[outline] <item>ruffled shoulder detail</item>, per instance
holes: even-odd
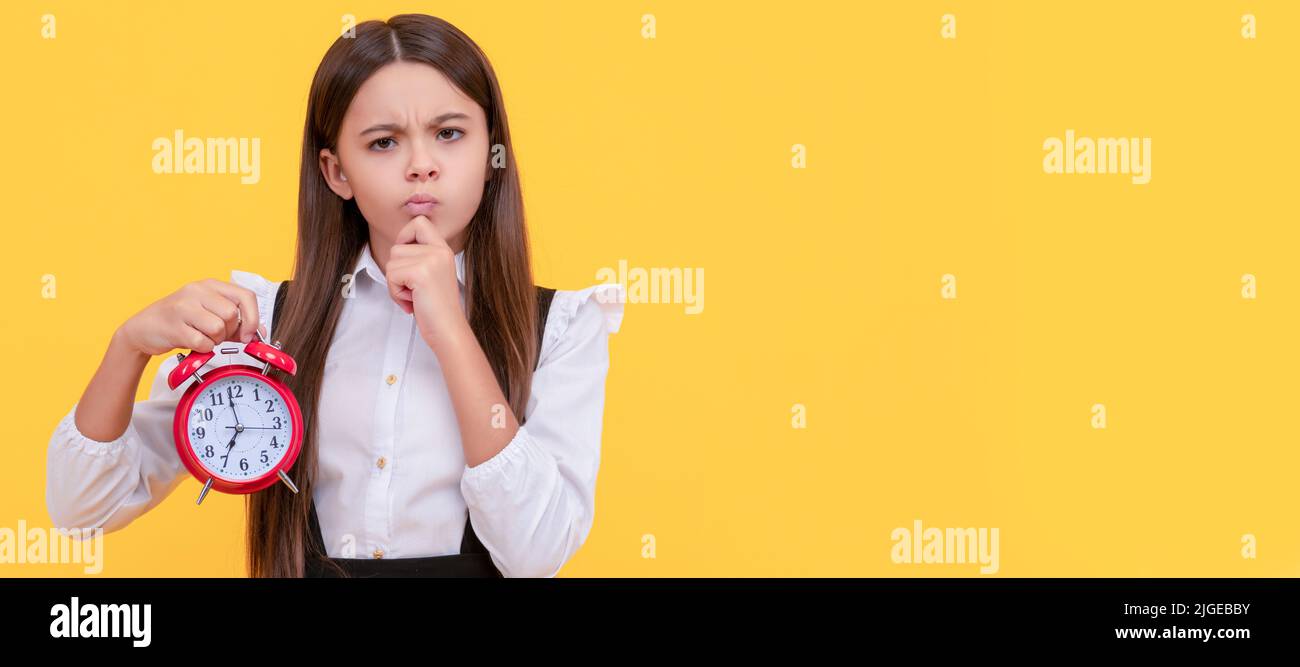
[[[620,283],[604,283],[577,290],[556,290],[548,316],[543,339],[542,358],[546,358],[559,342],[564,339],[581,308],[586,307],[599,309],[606,333],[611,334],[617,333],[621,327],[626,299],[626,288]]]
[[[624,305],[626,301],[626,288],[620,283],[604,283],[577,290],[556,290],[548,316],[546,329],[543,341],[543,354],[564,338],[580,309],[586,304],[601,311],[607,335],[619,332],[624,314]]]

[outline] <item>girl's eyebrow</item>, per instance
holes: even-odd
[[[394,123],[385,123],[372,126],[362,131],[359,135],[363,136],[369,133],[378,131],[393,132],[403,130],[405,126]],[[437,117],[429,123],[429,127],[437,125],[451,119],[458,119],[471,120],[470,116],[461,112],[448,112]]]

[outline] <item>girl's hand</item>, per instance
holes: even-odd
[[[449,331],[448,325],[465,319],[461,303],[456,271],[455,254],[426,216],[417,216],[399,231],[384,271],[391,297],[406,312],[415,316],[422,336],[426,342],[437,341],[442,333]]]
[[[251,290],[235,284],[214,279],[207,279],[186,284],[175,292],[153,303],[129,319],[119,328],[117,335],[131,350],[152,356],[166,353],[174,349],[186,348],[199,352],[208,352],[224,341],[248,342],[253,339],[254,330],[265,331],[259,324],[259,316],[255,294]]]

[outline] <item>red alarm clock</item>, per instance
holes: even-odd
[[[195,379],[177,404],[174,421],[174,440],[179,456],[189,472],[205,484],[195,504],[200,504],[210,489],[233,494],[254,493],[282,480],[296,495],[299,490],[287,474],[300,452],[303,433],[303,418],[298,402],[286,385],[267,373],[272,366],[291,375],[296,374],[296,361],[282,350],[279,341],[267,345],[258,331],[255,339],[245,345],[244,352],[263,363],[262,368],[241,364],[229,364],[203,375],[198,372],[216,352],[177,354],[180,363],[168,376],[168,387],[175,389],[189,378]],[[222,353],[235,354],[239,348],[223,348]]]

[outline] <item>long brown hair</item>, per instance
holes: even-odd
[[[319,168],[319,153],[324,147],[334,151],[345,111],[361,85],[380,67],[399,60],[431,64],[486,111],[490,147],[504,147],[504,165],[492,166],[481,204],[468,225],[465,252],[466,305],[469,323],[492,366],[512,410],[522,424],[536,355],[537,300],[531,269],[520,184],[498,80],[485,54],[471,39],[445,20],[421,14],[402,14],[385,21],[366,21],[356,26],[355,36],[340,36],[327,51],[316,72],[310,89],[301,155],[297,245],[290,288],[272,334],[299,363],[296,376],[282,376],[301,404],[305,427],[302,449],[291,473],[300,490],[297,495],[280,483],[247,497],[248,570],[252,577],[302,577],[308,559],[323,558],[308,538],[309,515],[318,456],[315,422],[325,360],[343,305],[341,281],[352,271],[368,238],[368,227],[354,200],[343,200],[329,189]]]

